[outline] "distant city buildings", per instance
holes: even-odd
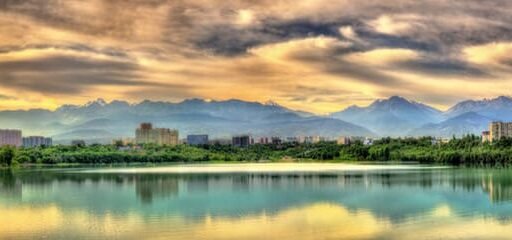
[[[303,136],[298,138],[300,143],[310,144],[317,143],[325,141],[327,141],[327,138],[320,136]]]
[[[498,140],[504,137],[512,137],[512,122],[491,122],[489,126],[489,139],[491,142],[497,140]]]
[[[7,129],[0,129],[0,146],[13,146],[18,147],[22,146],[22,132],[21,130]]]
[[[27,148],[45,146],[52,146],[53,140],[52,142],[52,138],[45,137],[41,136],[30,136],[28,137],[23,137],[22,139],[22,143],[23,147]]]
[[[254,144],[254,141],[250,135],[241,135],[237,136],[233,136],[232,139],[232,146],[237,147],[247,147],[252,144]]]
[[[187,135],[187,144],[195,146],[206,145],[207,145],[209,141],[208,139],[208,135],[207,135],[201,134],[203,135]]]
[[[179,135],[178,131],[174,129],[162,128],[153,128],[152,123],[142,123],[139,128],[136,129],[136,136],[135,140],[136,144],[147,144],[170,145],[175,145],[179,144]]]
[[[300,142],[300,141],[299,137],[286,137],[284,142],[289,143],[295,144]]]
[[[351,139],[350,137],[342,136],[337,139],[337,144],[342,145],[350,145],[351,143]]]
[[[208,141],[208,144],[211,145],[231,145],[232,143],[232,139],[224,138],[219,138],[217,139],[213,139]]]
[[[271,140],[271,144],[275,145],[279,145],[282,144],[283,141],[282,140],[280,137],[272,137]]]
[[[341,136],[335,141],[340,145],[348,145],[353,144],[357,142],[359,142],[364,145],[373,145],[374,139],[368,137],[356,136]]]
[[[271,142],[268,137],[260,137],[258,143],[261,144],[270,144]]]

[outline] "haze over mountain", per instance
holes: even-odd
[[[429,124],[414,130],[410,133],[413,135],[429,135],[442,136],[444,137],[454,135],[459,136],[465,134],[480,134],[481,131],[488,129],[489,122],[494,121],[512,121],[512,98],[505,96],[501,96],[492,99],[474,100],[469,100],[461,102],[448,109],[444,114],[446,121],[438,124]]]
[[[446,115],[448,117],[453,117],[465,113],[470,112],[474,112],[486,117],[498,120],[508,121],[512,121],[512,98],[504,96],[502,96],[492,99],[474,100],[470,100],[464,101],[459,103],[447,110]]]
[[[409,132],[409,135],[416,136],[431,136],[442,137],[461,136],[469,134],[480,134],[482,131],[487,129],[489,124],[492,120],[492,119],[481,115],[474,112],[466,112],[459,115],[436,124],[437,123],[432,123],[424,125],[421,127],[413,130]]]
[[[39,135],[52,136],[58,142],[66,142],[72,139],[84,139],[94,142],[109,142],[112,138],[125,137],[133,137],[135,128],[142,122],[152,122],[157,127],[177,128],[182,138],[189,134],[207,133],[213,138],[226,138],[236,134],[249,133],[255,136],[295,136],[318,135],[330,137],[337,137],[341,135],[354,136],[430,136],[444,137],[459,136],[466,134],[479,134],[486,129],[490,121],[497,120],[512,121],[512,98],[503,96],[492,99],[462,101],[444,112],[424,104],[397,96],[386,99],[380,99],[365,107],[353,106],[326,116],[321,116],[306,112],[292,110],[271,101],[264,103],[242,101],[233,99],[224,101],[208,101],[200,99],[190,99],[177,103],[154,101],[147,100],[137,103],[116,100],[109,102],[99,99],[83,105],[64,105],[53,111],[41,109],[10,111],[0,111],[0,123],[3,128],[16,128],[23,129],[25,135]]]
[[[442,112],[434,108],[418,102],[408,100],[398,96],[394,96],[387,99],[383,99],[377,100],[367,107],[352,106],[342,111],[333,113],[330,116],[334,118],[343,120],[363,126],[382,135],[398,136],[402,136],[405,134],[404,130],[418,127],[424,124],[440,122],[442,119]]]
[[[474,100],[463,101],[455,105],[444,112],[424,104],[402,98],[403,97],[394,96],[387,99],[377,100],[368,106],[364,107],[353,106],[339,112],[333,113],[329,116],[363,126],[383,136],[427,136],[449,137],[454,135],[459,136],[466,134],[479,134],[488,128],[489,122],[497,120],[506,121],[512,121],[512,98],[503,96],[492,99]]]
[[[113,101],[109,103],[99,98],[84,105],[64,105],[54,111],[42,110],[14,111],[6,111],[0,112],[0,124],[6,127],[23,129],[25,135],[40,135],[53,136],[56,142],[68,142],[73,139],[85,139],[91,142],[110,142],[111,139],[119,137],[133,137],[135,129],[140,122],[152,122],[155,127],[177,128],[181,137],[191,134],[209,134],[212,138],[229,137],[235,134],[249,133],[255,136],[302,136],[317,135],[335,137],[341,135],[372,136],[377,135],[364,128],[341,120],[318,116],[305,112],[295,111],[288,109],[273,102],[261,103],[237,100],[217,101],[207,101],[200,99],[190,99],[179,103],[161,102],[147,100],[133,104],[123,101]]]

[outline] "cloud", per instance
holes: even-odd
[[[422,100],[445,107],[459,99],[507,94],[512,72],[508,55],[512,41],[512,30],[508,9],[512,9],[512,2],[503,0],[432,1],[398,0],[385,1],[305,0],[235,0],[230,2],[205,0],[92,0],[88,1],[32,0],[9,0],[0,2],[0,92],[10,96],[31,96],[10,100],[15,107],[38,107],[41,99],[57,104],[86,102],[88,97],[123,98],[129,100],[156,97],[162,100],[195,97],[218,99],[240,98],[253,101],[262,101],[277,97],[283,105],[318,112],[334,111],[354,103],[363,103],[388,94],[419,95]],[[448,89],[457,87],[457,93]],[[311,86],[322,90],[312,91]]]
[[[512,59],[510,53],[512,50],[512,42],[501,42],[499,43],[493,42],[486,44],[473,46],[469,46],[463,49],[466,59],[470,62],[481,65],[490,65],[494,66],[501,65],[509,65]]]
[[[0,95],[0,100],[16,100],[17,98],[12,96],[1,94]]]
[[[419,58],[419,54],[413,50],[407,49],[377,49],[373,50],[351,54],[345,57],[348,61],[371,65],[376,66],[384,66],[388,65],[393,62],[402,61],[409,61],[414,60]]]
[[[410,22],[415,19],[415,16],[395,16],[383,15],[367,23],[378,32],[391,35],[399,35],[406,32],[410,31],[414,24]]]

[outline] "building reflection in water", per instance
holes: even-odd
[[[178,178],[175,176],[149,175],[143,175],[134,177],[135,185],[135,189],[136,193],[140,200],[144,203],[152,203],[154,198],[166,198],[178,195],[179,189]]]
[[[486,176],[482,176],[481,181],[481,186],[483,190],[488,193],[490,201],[495,203],[506,202],[512,201],[512,175],[505,173],[500,173],[496,174],[491,174]]]
[[[87,183],[97,184],[102,183],[120,186],[134,186],[135,194],[140,201],[146,204],[152,203],[154,200],[177,197],[181,194],[214,192],[220,189],[238,192],[248,192],[254,190],[260,190],[277,191],[293,189],[313,189],[331,187],[342,189],[348,186],[362,190],[374,187],[392,188],[401,186],[420,187],[424,189],[447,186],[469,192],[480,190],[486,192],[491,202],[496,202],[512,201],[512,176],[508,170],[473,170],[456,169],[440,171],[411,171],[397,172],[387,171],[332,173],[288,173],[284,174],[268,173],[212,174],[94,174],[60,173],[56,171],[13,172],[9,170],[0,170],[0,198],[8,198],[22,199],[23,187],[26,184],[40,188],[61,182],[73,182],[78,188]]]
[[[0,195],[2,198],[6,198],[20,200],[22,199],[22,184],[14,175],[10,169],[5,169],[7,170],[0,170]]]

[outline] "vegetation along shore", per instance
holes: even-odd
[[[490,143],[482,143],[480,137],[470,135],[459,139],[453,139],[445,143],[437,142],[432,138],[428,137],[420,138],[384,138],[376,141],[371,145],[365,145],[360,142],[356,142],[349,145],[340,145],[333,142],[322,142],[314,144],[290,144],[268,145],[258,144],[243,148],[234,147],[229,145],[216,145],[194,146],[183,145],[173,146],[162,146],[150,145],[122,147],[118,145],[62,146],[28,148],[0,147],[0,162],[2,166],[18,166],[40,164],[102,164],[125,163],[160,163],[183,162],[221,162],[284,161],[288,160],[305,161],[372,161],[417,162],[427,164],[465,165],[474,166],[506,167],[512,165],[512,139],[506,138]]]

